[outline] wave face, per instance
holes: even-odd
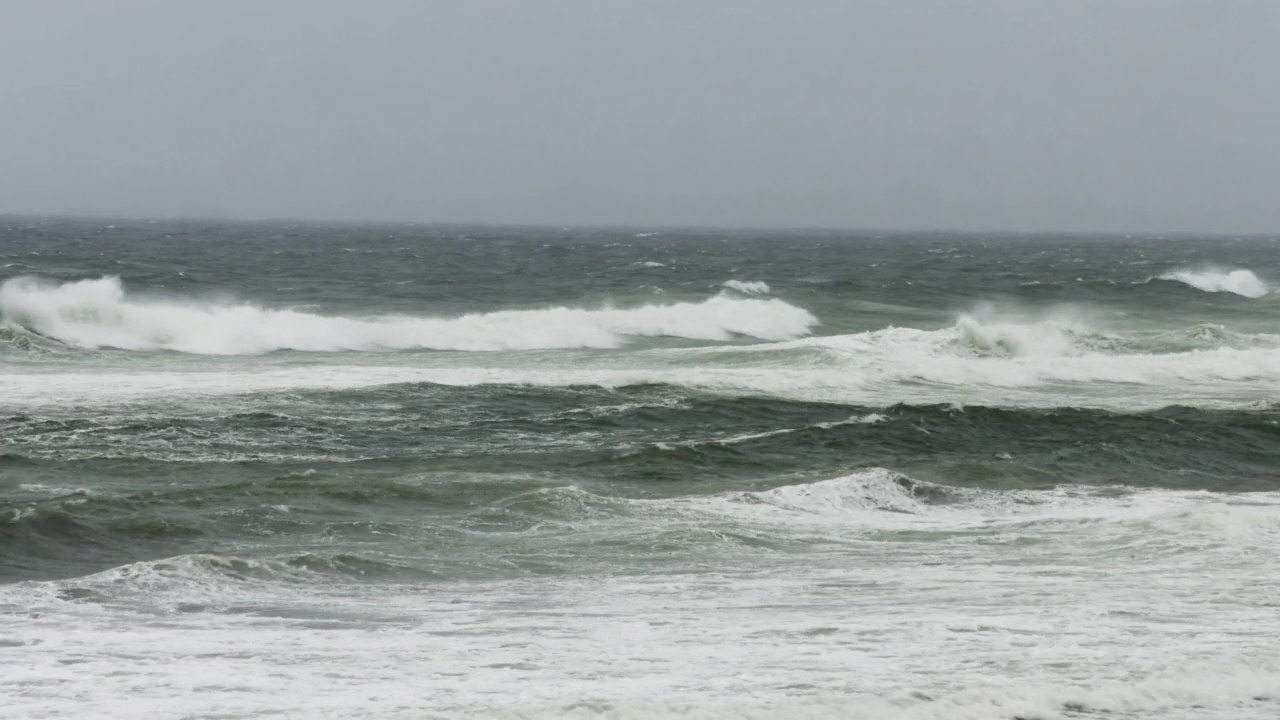
[[[129,297],[118,277],[102,278],[54,285],[32,278],[10,279],[0,286],[0,310],[6,319],[44,335],[78,347],[135,350],[168,350],[209,355],[242,355],[287,350],[315,352],[414,349],[481,351],[619,347],[633,337],[670,337],[724,342],[738,335],[769,341],[804,336],[817,321],[811,313],[776,299],[758,300],[716,296],[701,302],[655,305],[626,309],[576,309],[561,307],[537,310],[513,310],[446,318],[421,318],[394,316],[363,318],[330,317],[289,310],[271,310],[243,304],[223,304],[185,300],[142,300]]]
[[[1205,270],[1196,271],[1188,270],[1173,271],[1159,276],[1158,279],[1176,281],[1206,292],[1226,292],[1249,298],[1260,298],[1270,293],[1270,287],[1250,270],[1237,269],[1229,271]]]
[[[1280,243],[1271,238],[1048,237],[734,231],[44,220],[0,217],[0,696],[18,717],[964,718],[1271,720],[1280,716],[1280,619],[1280,302],[1267,284],[1280,267]]]

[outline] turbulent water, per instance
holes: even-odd
[[[0,697],[16,717],[963,718],[1275,718],[1280,711],[1280,405],[1280,244],[1275,238],[1110,237],[331,225],[0,218]]]

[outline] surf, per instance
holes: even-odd
[[[1176,270],[1157,276],[1153,280],[1175,281],[1205,292],[1218,293],[1229,293],[1252,299],[1256,299],[1268,295],[1271,291],[1270,286],[1251,271],[1246,269],[1226,270],[1205,269],[1207,270]]]
[[[0,313],[7,322],[75,347],[149,351],[165,350],[204,355],[253,355],[283,350],[310,352],[415,350],[496,351],[588,348],[615,349],[638,337],[665,337],[721,342],[741,337],[773,341],[804,337],[819,322],[811,312],[779,299],[736,297],[722,292],[701,301],[622,308],[603,306],[594,308],[556,307],[475,313],[454,317],[395,315],[339,316],[190,297],[134,297],[118,277],[106,276],[95,279],[57,284],[32,277],[13,278],[0,285]]]

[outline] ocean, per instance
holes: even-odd
[[[1280,296],[1278,237],[1121,236],[343,224],[0,217],[0,716],[24,718],[935,718],[1271,719],[1280,716]]]

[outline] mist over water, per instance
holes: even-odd
[[[1280,327],[1276,321],[1277,239],[856,233],[8,219],[0,227],[0,627],[5,697],[26,717],[102,714],[256,717],[273,713],[359,717],[1271,718],[1278,711],[1280,656],[1272,646],[1280,521]]]

